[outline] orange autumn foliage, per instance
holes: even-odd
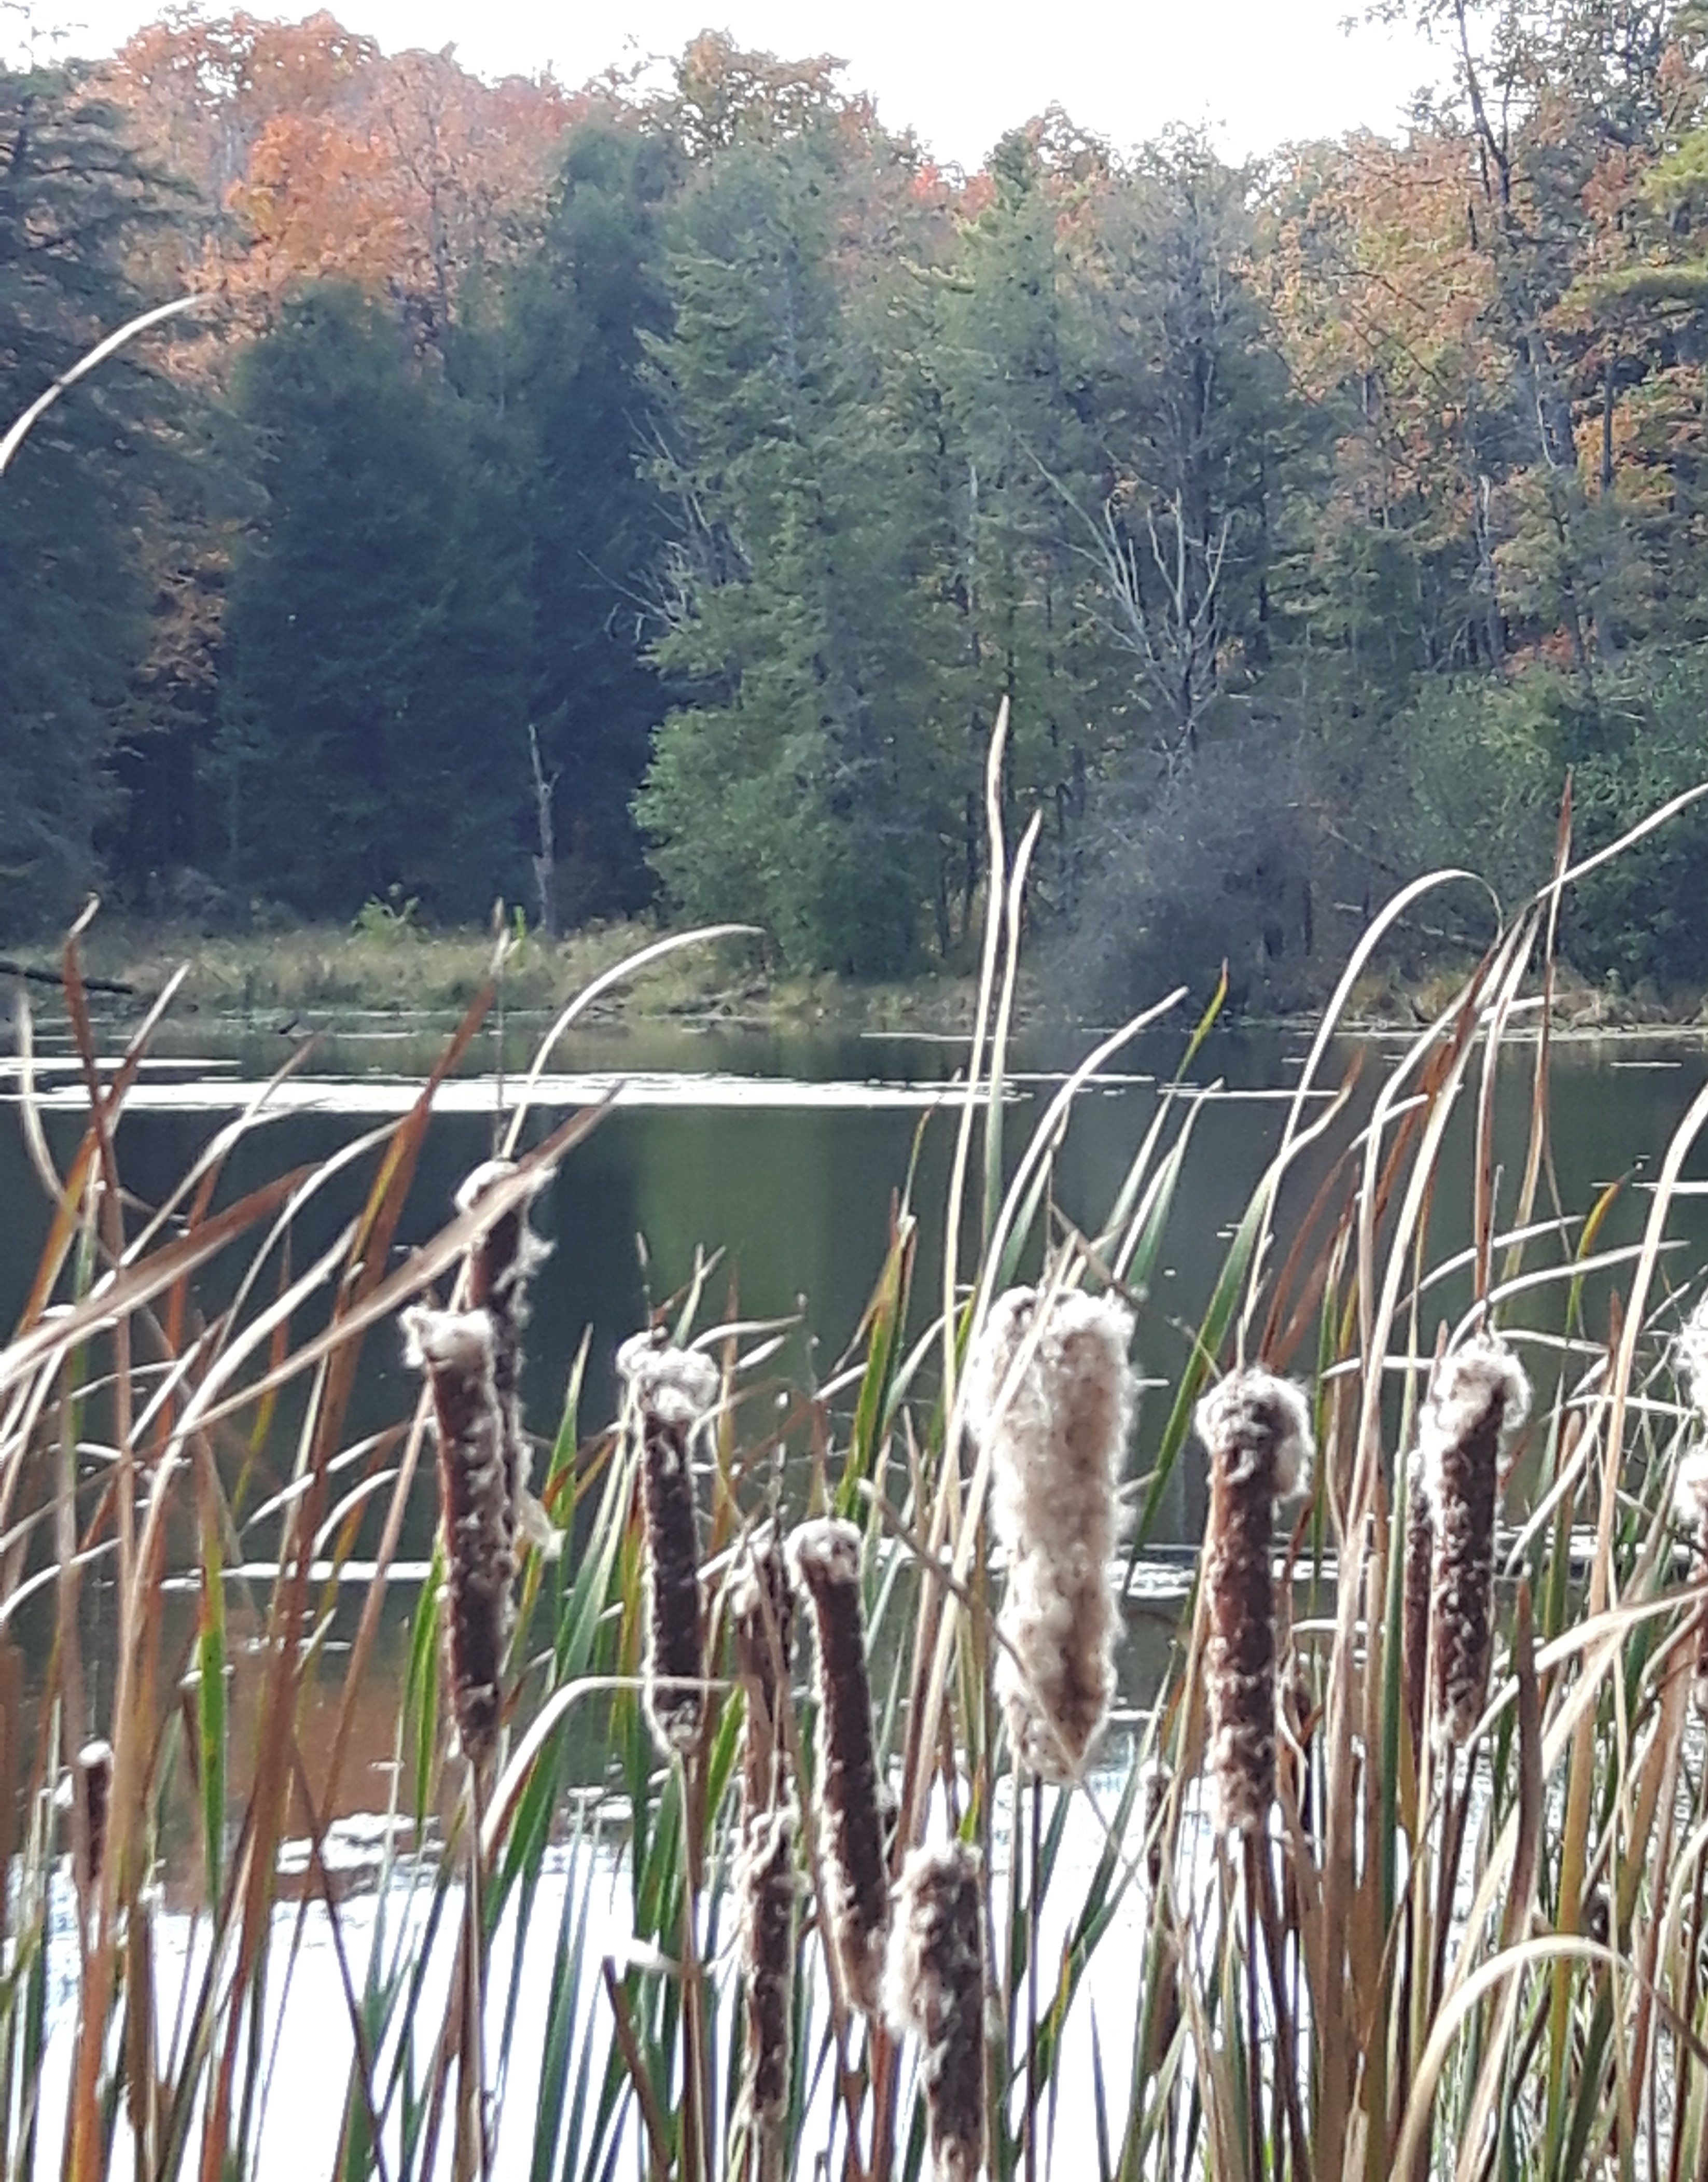
[[[458,65],[452,51],[383,56],[374,41],[348,31],[325,11],[292,25],[244,14],[205,20],[180,8],[131,38],[104,73],[103,90],[128,111],[147,152],[197,186],[206,208],[199,259],[182,269],[230,296],[239,325],[265,325],[291,289],[316,277],[345,278],[393,297],[429,340],[439,337],[469,270],[507,259],[538,230],[563,131],[591,103],[546,77],[486,83]]]

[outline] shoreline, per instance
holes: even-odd
[[[94,1012],[105,1022],[140,1017],[182,966],[188,971],[171,1013],[230,1029],[321,1030],[408,1022],[427,1031],[459,1021],[493,968],[495,937],[480,932],[311,926],[229,938],[117,922],[87,933],[80,953]],[[624,1021],[771,1034],[820,1030],[954,1039],[970,1032],[977,1001],[977,971],[951,966],[894,981],[864,984],[832,972],[783,973],[756,961],[751,942],[725,939],[684,948],[618,984],[587,1011],[590,1027]],[[552,942],[530,933],[511,944],[501,979],[501,1005],[507,1022],[546,1027],[574,993],[663,935],[661,928],[637,920],[588,927]],[[1708,1047],[1708,1003],[1700,994],[1626,994],[1590,985],[1560,966],[1549,1034],[1557,1043],[1668,1041]],[[1340,1027],[1348,1036],[1411,1038],[1426,1027],[1462,983],[1463,970],[1404,982],[1391,973],[1373,976],[1353,996]],[[40,1020],[64,1011],[56,948],[9,949],[0,972],[0,1018],[20,990]],[[1059,1022],[1092,1033],[1103,1027],[1045,1005],[1036,977],[1022,971],[1014,1014],[1017,1028]],[[1321,1016],[1299,1010],[1223,1016],[1228,1029],[1309,1033]],[[1537,1003],[1521,1004],[1506,1036],[1528,1043],[1539,1033]],[[1190,997],[1179,1018],[1190,1025],[1203,1004]]]

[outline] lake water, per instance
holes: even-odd
[[[524,1391],[533,1431],[551,1436],[571,1360],[585,1334],[590,1342],[583,1431],[612,1416],[615,1347],[717,1252],[701,1320],[800,1318],[774,1368],[793,1384],[827,1379],[856,1331],[884,1255],[893,1203],[909,1179],[920,1226],[915,1313],[922,1326],[937,1307],[944,1211],[967,1049],[958,1039],[642,1025],[576,1033],[561,1043],[528,1133],[535,1141],[570,1108],[621,1087],[618,1101],[566,1159],[534,1216],[553,1250],[537,1277]],[[1237,1219],[1275,1148],[1308,1040],[1299,1033],[1218,1033],[1197,1056],[1190,1085],[1202,1105],[1139,1337],[1139,1365],[1147,1378],[1170,1382],[1178,1376]],[[1649,1201],[1644,1186],[1708,1067],[1700,1040],[1623,1039],[1561,1043],[1554,1052],[1551,1155],[1561,1208],[1580,1216],[1609,1182],[1627,1181],[1602,1238],[1613,1243],[1639,1233]],[[443,1038],[386,1025],[325,1037],[269,1104],[274,1116],[238,1146],[222,1195],[329,1154],[408,1106]],[[149,1205],[166,1197],[212,1133],[251,1099],[292,1050],[275,1033],[211,1033],[193,1019],[164,1027],[119,1131],[119,1166],[128,1189]],[[1084,1232],[1094,1232],[1108,1209],[1184,1046],[1185,1027],[1145,1033],[1080,1098],[1056,1166],[1055,1203]],[[538,1030],[512,1022],[503,1038],[485,1033],[441,1096],[397,1240],[401,1253],[443,1224],[460,1178],[490,1152]],[[15,1322],[47,1224],[47,1202],[25,1154],[15,1064],[0,1063],[0,1319]],[[1046,1030],[1016,1039],[1004,1139],[1011,1165],[1047,1098],[1092,1042],[1089,1035]],[[352,1439],[408,1416],[418,1389],[395,1338],[371,1336],[348,1430]],[[1333,1083],[1356,1061],[1361,1089],[1326,1145],[1300,1168],[1291,1201],[1303,1205],[1405,1042],[1341,1043],[1321,1077]],[[63,1166],[87,1115],[79,1074],[48,1025],[39,1033],[37,1089],[49,1144]],[[1431,1259],[1461,1247],[1468,1233],[1472,1086],[1448,1145],[1432,1216]],[[1497,1130],[1500,1202],[1511,1206],[1525,1141],[1533,1049],[1517,1043],[1503,1056]],[[374,1166],[372,1155],[308,1207],[293,1235],[292,1263],[305,1266],[356,1210]],[[1708,1256],[1708,1180],[1688,1184],[1674,1211],[1666,1277],[1682,1285]],[[1202,1474],[1190,1460],[1178,1468],[1156,1537],[1163,1545],[1202,1534]],[[430,1473],[423,1471],[400,1552],[405,1562],[425,1561],[437,1518]],[[291,1434],[278,1429],[250,1504],[286,1473]],[[1129,1695],[1140,1697],[1153,1671],[1159,1635],[1134,1647]],[[1436,1291],[1423,1337],[1467,1298],[1461,1279]],[[1140,1417],[1139,1464],[1167,1407],[1154,1394]],[[378,1498],[352,1549],[358,1561],[378,1543]],[[1178,1563],[1155,1570],[1166,1600]],[[1708,1150],[1686,1172],[1708,1176]]]
[[[565,1162],[535,1216],[554,1251],[538,1277],[525,1394],[534,1429],[550,1433],[583,1332],[591,1343],[584,1427],[609,1419],[616,1344],[718,1250],[702,1318],[801,1318],[775,1369],[791,1381],[827,1377],[858,1326],[886,1244],[892,1200],[912,1170],[912,1201],[922,1224],[916,1294],[922,1324],[936,1306],[944,1205],[957,1120],[952,1087],[966,1051],[956,1040],[643,1027],[598,1031],[563,1043],[530,1137],[623,1078],[622,1096]],[[1218,1035],[1196,1059],[1192,1082],[1203,1105],[1139,1337],[1146,1376],[1174,1379],[1238,1217],[1276,1145],[1307,1040],[1295,1033]],[[1641,1230],[1650,1178],[1708,1067],[1697,1041],[1623,1040],[1562,1044],[1555,1055],[1551,1155],[1561,1208],[1578,1216],[1609,1182],[1627,1181],[1602,1240],[1628,1240]],[[269,1034],[210,1037],[195,1023],[166,1032],[120,1129],[120,1165],[128,1188],[148,1205],[165,1197],[206,1140],[281,1063],[286,1041]],[[226,1196],[297,1163],[323,1158],[410,1101],[438,1042],[387,1030],[327,1038],[233,1160]],[[1106,1212],[1179,1055],[1184,1033],[1150,1034],[1117,1058],[1117,1075],[1083,1094],[1056,1169],[1056,1203],[1084,1231]],[[528,1035],[513,1026],[503,1052],[487,1038],[440,1102],[398,1240],[406,1249],[443,1224],[458,1182],[493,1148],[496,1118],[527,1056]],[[1202,1524],[1201,1478],[1190,1462],[1181,1465],[1134,1606],[1122,1670],[1128,1719],[1155,1686]],[[15,1321],[47,1226],[47,1204],[25,1155],[14,1073],[0,1066],[0,1316]],[[383,1802],[410,1588],[396,1587],[396,1613],[374,1679],[371,1724],[358,1726],[340,1827],[356,1897],[374,1855],[361,1814]],[[1037,1032],[1017,1041],[1004,1137],[1012,1161],[1045,1099],[1089,1040]],[[371,1338],[349,1432],[361,1435],[408,1415],[417,1389],[393,1338]],[[1470,1102],[1447,1149],[1433,1216],[1431,1258],[1447,1256],[1469,1232]],[[304,1986],[328,1986],[324,2008],[295,2014],[280,2062],[281,2085],[319,2066],[315,2013],[338,2013],[323,1923],[305,1927]],[[1693,1156],[1669,1231],[1679,1242],[1665,1277],[1683,1287],[1708,1260],[1708,1152]],[[75,1073],[45,1034],[38,1084],[48,1143],[63,1165],[86,1111]],[[1526,1133],[1531,1051],[1518,1045],[1503,1060],[1497,1153],[1509,1206]],[[357,1207],[372,1160],[309,1209],[293,1242],[293,1263],[305,1265]],[[406,1562],[425,1559],[436,1517],[430,1473],[423,1473],[402,1550]],[[1400,1043],[1365,1049],[1363,1086],[1339,1132],[1343,1142]],[[192,1928],[179,1916],[161,1926],[163,1947],[193,1947]],[[1298,1175],[1299,1203],[1330,1163],[1327,1146]],[[1156,1395],[1141,1421],[1139,1465],[1166,1404]],[[1439,1312],[1456,1315],[1466,1288],[1450,1281],[1439,1293]],[[1337,1049],[1323,1080],[1334,1082],[1356,1054],[1350,1041]],[[18,1624],[38,1664],[47,1631]],[[269,1480],[282,1476],[291,1451],[284,1432]],[[354,1550],[372,1551],[377,1513]]]

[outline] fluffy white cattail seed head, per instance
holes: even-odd
[[[899,1885],[884,1984],[885,2012],[897,2036],[912,2033],[919,2040],[933,2165],[940,2182],[973,2182],[985,2163],[987,2139],[984,2036],[985,1970],[982,1860],[976,1847],[957,1841],[914,1849],[907,1860]]]
[[[991,1455],[993,1530],[1009,1561],[995,1678],[1017,1758],[1047,1780],[1075,1779],[1103,1727],[1115,1690],[1114,1653],[1120,1631],[1119,1605],[1109,1573],[1118,1529],[1118,1483],[1133,1418],[1134,1383],[1128,1356],[1133,1315],[1118,1299],[1065,1290],[1045,1297],[1023,1287],[995,1299],[968,1366],[968,1422]]]
[[[1675,1366],[1685,1382],[1689,1398],[1699,1412],[1708,1415],[1708,1292],[1705,1292],[1680,1329],[1674,1344]]]
[[[1674,1481],[1673,1504],[1676,1520],[1689,1534],[1692,1543],[1692,1580],[1700,1587],[1708,1587],[1708,1439],[1697,1438],[1681,1459]],[[1708,1415],[1708,1294],[1705,1294],[1681,1329],[1676,1343],[1675,1361],[1694,1410],[1699,1431]],[[1708,1713],[1708,1599],[1695,1607],[1696,1637],[1695,1697],[1698,1711]]]

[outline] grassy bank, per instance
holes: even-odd
[[[113,1000],[141,1009],[184,964],[190,966],[179,1009],[234,1021],[274,1023],[379,1013],[456,1020],[471,1004],[492,972],[496,945],[491,932],[435,931],[373,912],[352,927],[316,925],[238,936],[211,937],[185,928],[97,920],[84,945],[90,975],[132,989]],[[734,938],[668,955],[591,1011],[728,1022],[950,1030],[969,1027],[976,1003],[976,979],[951,970],[890,983],[860,985],[829,972],[801,976],[772,968],[760,942]],[[530,932],[507,944],[501,971],[503,1005],[509,1014],[549,1016],[570,996],[658,937],[659,928],[637,920],[591,926],[554,941]],[[58,954],[44,948],[16,957],[48,972],[58,969]]]
[[[395,1015],[453,1022],[470,1005],[494,969],[495,940],[490,931],[433,931],[374,911],[352,926],[312,925],[238,936],[208,936],[186,927],[101,919],[92,927],[83,948],[88,973],[130,989],[103,1001],[118,1013],[140,1012],[185,964],[190,971],[175,1011],[232,1023],[317,1025],[365,1015]],[[589,1020],[647,1017],[768,1027],[966,1032],[973,1027],[979,994],[975,966],[957,965],[879,984],[777,968],[761,939],[731,939],[671,953],[592,1005]],[[554,941],[529,933],[507,946],[501,973],[502,1003],[508,1016],[549,1017],[565,1000],[659,937],[660,927],[638,919],[589,926]],[[1695,986],[1672,991],[1591,983],[1557,961],[1550,986],[1552,1027],[1563,1035],[1708,1032],[1708,995]],[[1470,960],[1408,976],[1389,967],[1367,970],[1350,994],[1340,1021],[1350,1031],[1409,1032],[1436,1019],[1476,966]],[[1068,1016],[1049,982],[1023,968],[1015,994],[1016,1023]],[[58,964],[55,951],[42,948],[15,957],[52,973]],[[53,1008],[50,987],[33,986],[39,1005]],[[1309,1029],[1311,1018],[1290,1017],[1289,1026]]]

